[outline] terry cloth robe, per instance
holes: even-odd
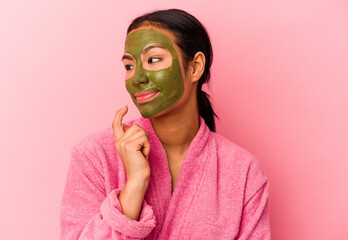
[[[137,124],[148,132],[151,150],[148,158],[151,170],[149,185],[143,201],[139,219],[133,220],[122,214],[122,210],[118,197],[126,183],[126,171],[115,147],[115,137],[111,127],[92,134],[88,136],[72,148],[71,159],[61,205],[61,239],[91,239],[96,240],[103,239],[158,239],[162,240],[175,239],[239,239],[252,239],[257,240],[270,239],[270,227],[268,209],[269,182],[262,170],[258,161],[253,155],[241,147],[210,130],[200,116],[200,126],[185,155],[173,194],[172,192],[171,176],[165,150],[154,130],[150,119],[142,118],[129,122],[128,125]]]

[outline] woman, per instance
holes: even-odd
[[[143,118],[123,124],[122,119],[127,112],[127,106],[117,111],[112,127],[92,135],[74,146],[61,208],[61,239],[270,239],[270,232],[267,200],[269,188],[268,181],[255,157],[244,149],[215,133],[214,113],[206,94],[201,89],[203,84],[209,80],[212,57],[212,50],[208,35],[199,21],[189,14],[181,10],[173,9],[164,11],[158,11],[136,18],[128,28],[124,54],[122,60],[126,69],[126,87]]]

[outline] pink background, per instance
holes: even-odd
[[[316,0],[298,1],[294,0],[274,1],[192,1],[184,0],[168,1],[93,1],[1,0],[0,5],[0,169],[0,239],[59,239],[59,208],[65,182],[72,146],[89,134],[110,126],[116,111],[126,102],[130,102],[130,111],[126,121],[139,116],[124,87],[124,71],[120,60],[127,26],[134,17],[150,10],[174,7],[186,10],[194,15],[204,23],[210,33],[215,55],[211,85],[208,90],[211,94],[215,108],[221,120],[217,122],[218,132],[245,148],[257,156],[271,183],[270,210],[273,240],[332,239],[339,240],[348,239],[347,221],[348,217],[348,90],[348,1]]]

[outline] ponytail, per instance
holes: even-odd
[[[210,131],[216,132],[215,120],[214,117],[218,117],[214,111],[211,105],[211,103],[209,99],[209,95],[200,88],[198,88],[197,91],[197,98],[199,115],[203,118],[207,126],[209,127]]]

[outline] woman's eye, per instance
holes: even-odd
[[[133,69],[135,67],[131,65],[125,65],[126,70],[128,71]]]
[[[161,58],[160,58],[153,57],[149,58],[148,62],[149,64],[154,63],[155,63],[161,60]]]

